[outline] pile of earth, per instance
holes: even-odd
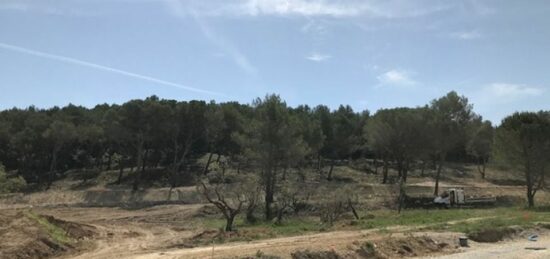
[[[296,251],[290,255],[295,259],[347,259],[366,258],[383,259],[390,258],[413,257],[454,252],[455,248],[444,242],[438,242],[427,236],[407,236],[409,237],[383,239],[378,241],[363,242],[363,243],[356,242],[353,247],[349,247],[349,251],[337,253],[338,252],[330,250],[326,251],[308,251],[310,250]]]
[[[82,248],[85,240],[92,238],[97,235],[95,227],[61,220],[51,216],[34,214],[32,211],[12,210],[2,210],[0,213],[0,258],[26,259],[27,258],[47,258],[77,251]]]

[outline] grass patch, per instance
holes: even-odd
[[[30,211],[26,212],[25,213],[25,217],[26,216],[30,219],[36,221],[54,241],[60,244],[66,244],[73,243],[73,240],[66,234],[65,230],[51,223],[46,219],[37,214],[34,213]]]
[[[401,214],[397,214],[396,211],[390,210],[371,211],[370,214],[373,216],[369,219],[361,219],[358,224],[362,229],[383,228],[394,226],[413,226],[430,225],[481,217],[490,217],[498,214],[501,209],[434,209],[430,210],[422,209],[417,209],[413,210],[404,210]]]
[[[235,233],[226,235],[217,236],[213,241],[216,242],[243,241],[248,241],[285,236],[290,236],[301,235],[311,233],[316,233],[322,231],[322,225],[314,218],[290,218],[286,219],[280,224],[267,221],[259,221],[253,224],[246,223],[243,217],[236,218],[234,223]],[[202,227],[209,229],[218,229],[219,231],[223,231],[225,224],[225,220],[220,218],[206,218],[201,220]]]
[[[490,229],[504,228],[512,226],[526,227],[533,227],[540,223],[547,223],[550,227],[550,212],[544,211],[537,211],[514,207],[508,208],[468,209],[435,209],[429,210],[423,209],[405,210],[400,214],[393,210],[384,210],[368,211],[369,216],[358,220],[353,220],[353,224],[337,224],[333,227],[328,227],[320,223],[318,217],[291,217],[284,220],[282,224],[277,224],[265,221],[260,221],[254,224],[247,224],[242,217],[236,218],[235,225],[236,233],[220,236],[213,242],[247,241],[285,236],[292,236],[317,233],[324,231],[345,229],[349,230],[376,229],[386,232],[400,231],[391,229],[398,226],[413,227],[410,231],[421,230],[462,232],[468,234]],[[203,228],[223,230],[226,221],[220,218],[203,218],[200,222]],[[368,215],[364,210],[360,215]]]

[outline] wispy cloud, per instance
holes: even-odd
[[[358,7],[357,3],[341,3],[343,2],[334,3],[323,1],[318,1],[296,0],[292,1],[284,0],[250,0],[243,4],[242,4],[240,9],[245,13],[252,16],[261,15],[293,15],[316,16],[320,15],[335,16],[354,16],[359,14],[363,11]]]
[[[545,88],[517,84],[497,82],[498,83],[487,84],[478,88],[478,89],[471,93],[472,98],[476,104],[487,107],[491,107],[498,104],[513,103],[528,98],[536,98],[542,96],[545,92]]]
[[[256,75],[258,70],[240,50],[224,38],[222,37],[213,30],[210,27],[198,13],[195,9],[189,9],[182,1],[178,0],[168,0],[166,2],[172,13],[178,17],[185,17],[189,15],[193,18],[203,35],[214,45],[233,60],[237,66],[238,66],[244,71],[249,74]]]
[[[473,30],[475,31],[467,31],[453,32],[449,34],[450,37],[456,39],[465,40],[469,40],[478,39],[482,37],[483,36],[479,31]]]
[[[76,1],[72,0],[45,1],[27,0],[1,0],[0,5],[0,10],[30,11],[44,14],[57,15],[88,15],[96,11],[92,8],[73,8],[83,3],[90,4],[109,2],[121,2],[129,4],[156,2],[169,5],[176,12],[182,15],[192,15],[193,11],[200,15],[213,16],[299,16],[314,17],[318,16],[341,17],[348,17],[365,16],[375,18],[406,18],[423,16],[444,11],[462,5],[458,2],[447,1],[403,0],[340,0],[336,1],[328,0],[207,0],[111,0],[107,1],[103,0]],[[476,10],[485,6],[479,5]],[[181,5],[185,8],[180,8],[176,6]],[[53,5],[54,2],[59,4]]]
[[[342,0],[338,1],[318,0],[228,0],[221,1],[217,0],[210,1],[181,0],[166,0],[169,1],[178,2],[185,5],[184,13],[190,14],[186,10],[192,9],[203,15],[260,16],[264,15],[277,16],[303,16],[310,17],[319,16],[344,17],[367,16],[377,18],[392,18],[415,17],[422,16],[446,10],[455,5],[448,2],[429,2],[418,0],[388,0],[384,1],[372,0]]]
[[[12,0],[3,0],[3,2],[0,2],[0,11],[14,11],[19,12],[34,13],[46,15],[61,16],[95,16],[101,13],[95,10],[85,9],[78,9],[62,5],[52,5],[47,3],[47,1],[41,2],[43,1],[26,1],[20,0],[16,1]]]
[[[531,96],[539,96],[544,93],[544,89],[536,87],[515,84],[503,83],[493,83],[485,87],[485,91],[493,97],[502,98],[507,98],[505,99],[514,98],[512,99]]]
[[[223,38],[218,36],[208,25],[197,16],[194,16],[196,21],[204,36],[229,56],[233,59],[233,60],[241,69],[250,74],[257,74],[257,67],[253,66],[247,57],[239,50],[233,45],[228,42]]]
[[[417,84],[417,82],[411,78],[411,74],[409,72],[400,70],[391,70],[377,76],[377,80],[379,81],[379,86],[387,85],[400,86],[411,86]]]
[[[119,69],[110,67],[73,58],[59,55],[52,54],[44,52],[21,47],[0,42],[0,48],[6,50],[13,51],[25,54],[39,57],[85,67],[117,74],[132,78],[146,81],[162,85],[170,86],[190,91],[204,94],[215,95],[224,95],[224,94],[207,90],[192,87],[181,84],[160,79]]]
[[[510,83],[497,82],[483,85],[474,89],[470,93],[466,94],[471,97],[472,103],[474,103],[476,110],[481,114],[485,114],[494,123],[496,123],[506,116],[516,111],[524,109],[530,106],[531,102],[535,105],[532,109],[536,107],[536,103],[546,98],[547,89],[541,87]]]
[[[330,55],[322,54],[315,52],[305,58],[311,61],[318,62],[322,62],[327,60],[331,58],[331,56]]]

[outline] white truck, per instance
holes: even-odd
[[[472,207],[491,206],[496,203],[496,197],[466,197],[463,189],[453,188],[445,191],[439,196],[434,198],[433,203],[436,205],[443,206],[448,208],[453,207]]]

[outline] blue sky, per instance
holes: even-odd
[[[339,104],[348,104],[358,111],[367,109],[373,112],[380,108],[423,105],[451,90],[467,96],[473,104],[476,112],[498,124],[505,115],[518,110],[550,109],[550,5],[547,1],[472,0],[468,1],[441,0],[435,1],[401,0],[345,0],[333,1],[311,0],[0,0],[0,109],[33,105],[44,107],[73,103],[91,107],[99,103],[121,103],[134,98],[143,98],[154,94],[164,98],[183,100],[197,99],[223,101],[234,100],[247,103],[268,93],[277,93],[291,105],[306,104],[312,105],[325,104],[335,109]]]

